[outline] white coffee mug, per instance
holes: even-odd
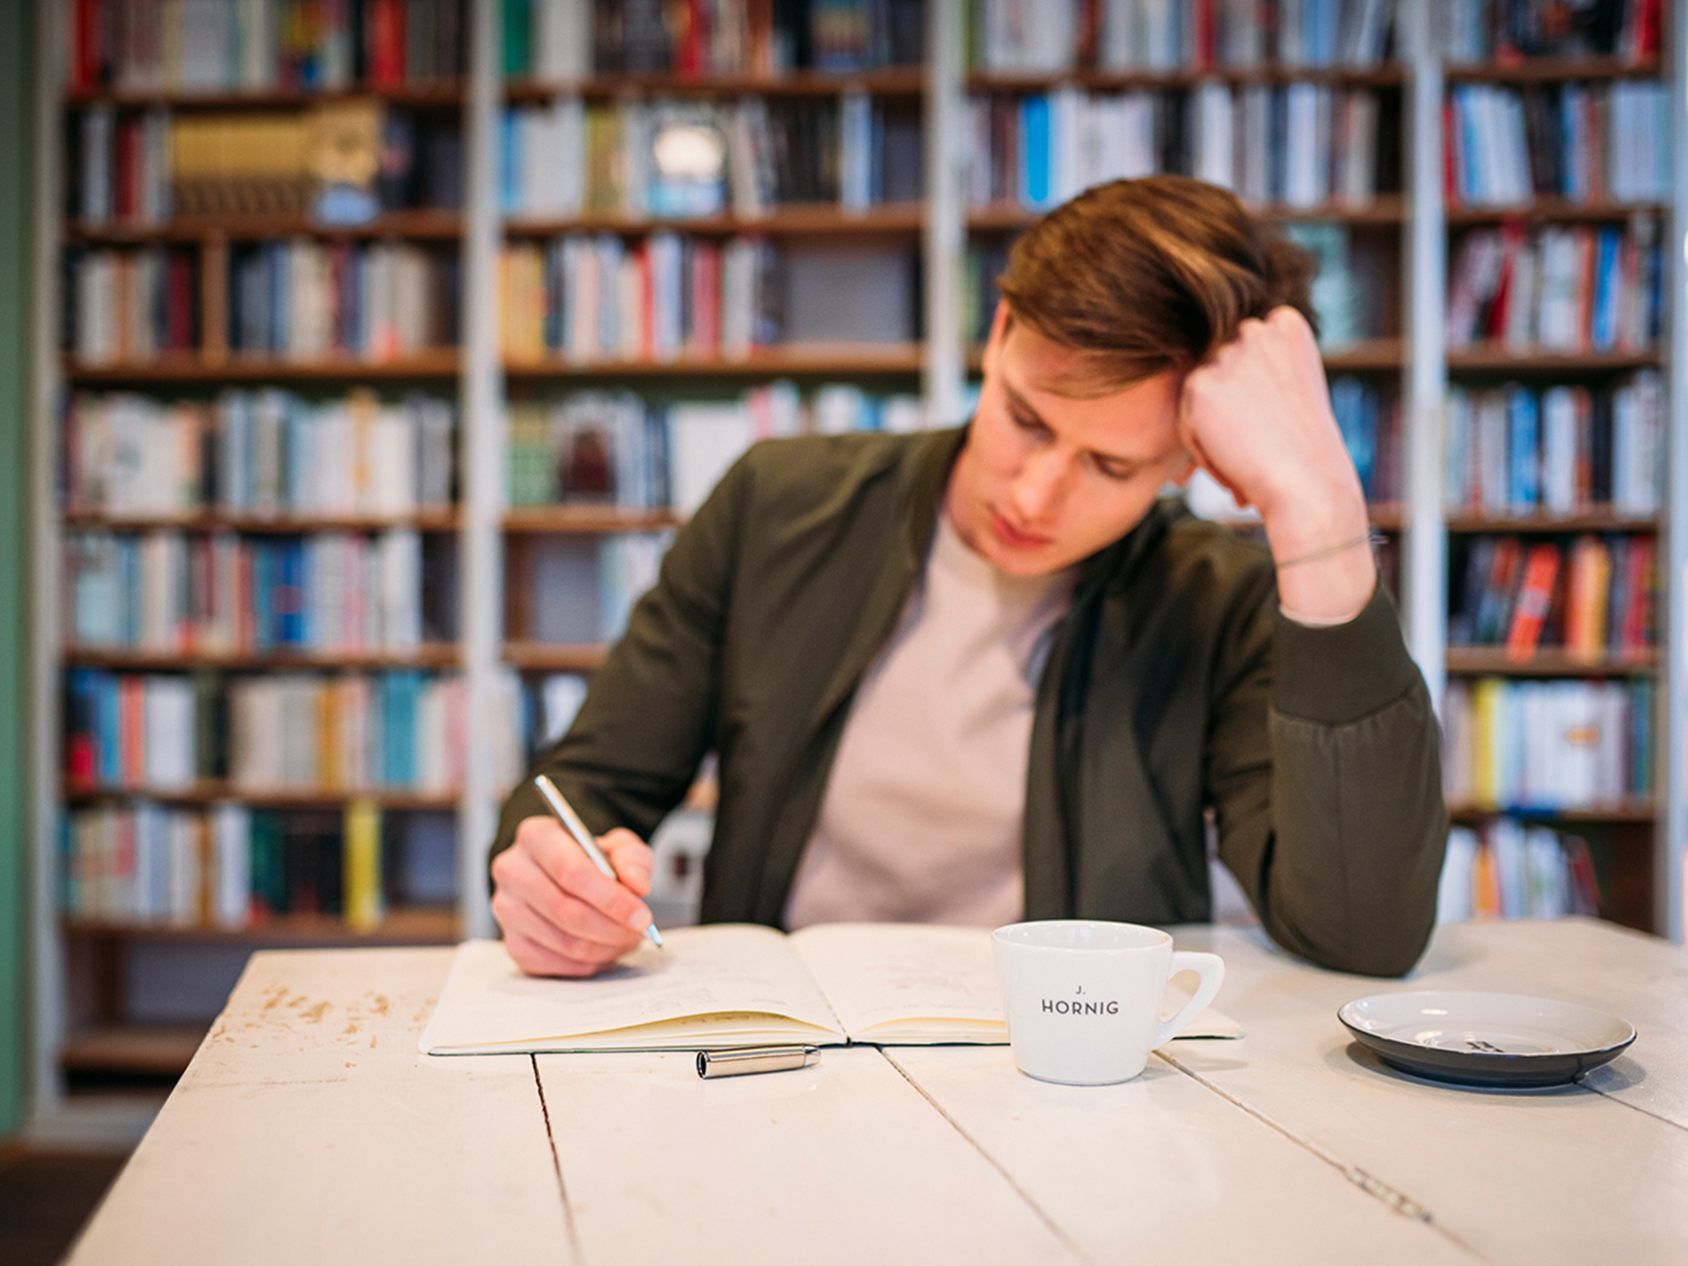
[[[1213,1001],[1225,977],[1222,959],[1211,953],[1174,951],[1171,935],[1152,927],[1096,920],[1027,921],[998,928],[993,934],[996,967],[1014,1060],[1021,1071],[1039,1080],[1078,1085],[1097,1085],[1125,1081],[1141,1073],[1151,1050],[1170,1040]],[[1186,1004],[1168,1020],[1160,1016],[1161,999],[1170,976],[1183,970],[1199,973],[1200,985]]]

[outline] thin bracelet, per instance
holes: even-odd
[[[1362,544],[1369,544],[1375,547],[1384,543],[1385,538],[1373,529],[1368,528],[1367,532],[1355,538],[1293,558],[1274,563],[1275,568],[1280,569],[1318,560],[1335,555]]]

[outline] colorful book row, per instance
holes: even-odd
[[[77,0],[66,7],[66,79],[71,90],[92,91],[110,87],[124,92],[258,92],[274,90],[334,90],[354,87],[389,88],[461,76],[467,37],[463,0],[198,0]]]
[[[1328,0],[1318,3],[1295,0],[1054,0],[971,0],[972,64],[980,70],[1052,74],[1082,67],[1116,71],[1198,71],[1273,63],[1288,67],[1374,67],[1390,53],[1395,0]]]
[[[115,788],[139,787],[156,792],[191,789],[197,782],[226,779],[234,793],[380,787],[449,793],[462,786],[464,713],[463,685],[457,677],[400,670],[375,674],[282,674],[266,678],[225,677],[214,674],[115,674],[93,669],[71,669],[66,682],[66,775],[77,781]]]
[[[1524,203],[1540,196],[1558,196],[1574,201],[1602,200],[1629,201],[1662,200],[1668,197],[1672,137],[1669,90],[1661,82],[1617,81],[1607,85],[1566,84],[1515,89],[1485,84],[1460,84],[1453,87],[1445,118],[1447,194],[1450,205]]]
[[[1575,352],[1647,349],[1660,338],[1663,312],[1663,266],[1656,220],[1641,216],[1622,228],[1579,225],[1526,230],[1518,224],[1469,231],[1455,251],[1445,332],[1450,346],[1458,349],[1486,339],[1512,348]]]
[[[79,111],[68,160],[70,213],[84,227],[161,225],[172,220],[261,216],[306,219],[330,209],[323,172],[348,170],[347,150],[362,145],[372,169],[359,175],[358,188],[368,195],[367,214],[417,209],[453,210],[462,206],[464,160],[461,127],[456,118],[413,113],[367,102],[315,106],[294,111],[229,113],[148,108],[138,111],[100,103]]]
[[[354,801],[344,810],[338,831],[324,830],[320,823],[225,802],[204,810],[171,808],[143,800],[134,804],[94,806],[73,811],[63,819],[62,908],[66,914],[83,919],[239,930],[258,928],[272,915],[295,914],[339,915],[352,930],[371,930],[381,922],[386,906],[381,812],[372,802]]]
[[[1497,514],[1575,513],[1599,507],[1634,516],[1657,515],[1662,503],[1665,412],[1662,378],[1656,370],[1644,370],[1608,386],[1561,385],[1538,390],[1517,383],[1486,390],[1450,389],[1446,414],[1444,500],[1450,510]]]
[[[231,532],[195,533],[167,530],[126,533],[79,531],[67,534],[64,553],[67,635],[82,650],[125,650],[159,654],[252,654],[294,652],[355,654],[414,650],[425,640],[446,640],[454,623],[444,569],[450,560],[429,556],[415,530],[394,529],[374,533],[324,532],[295,536],[243,538]]]
[[[731,462],[758,439],[807,433],[836,434],[859,430],[912,431],[922,427],[924,414],[918,397],[904,395],[874,396],[851,384],[826,384],[805,395],[791,382],[781,381],[751,389],[735,400],[654,402],[631,392],[575,392],[554,400],[511,404],[508,423],[509,500],[514,507],[566,504],[599,504],[635,508],[677,508],[683,515],[696,508]]]
[[[1433,30],[1447,60],[1459,62],[1498,61],[1512,64],[1528,57],[1617,57],[1631,62],[1658,56],[1661,48],[1663,0],[1578,0],[1573,4],[1544,4],[1537,0],[1438,0]]]
[[[628,242],[614,234],[571,235],[542,244],[520,243],[506,246],[501,262],[502,329],[505,355],[517,360],[561,356],[574,364],[606,359],[672,360],[682,355],[745,357],[753,348],[777,344],[781,339],[780,254],[766,239],[736,238],[723,243],[662,232]]]
[[[1499,818],[1478,829],[1456,825],[1450,832],[1437,900],[1437,922],[1502,919],[1550,919],[1571,915],[1598,916],[1599,904],[1596,877],[1586,841],[1540,826],[1525,826],[1509,818]]]
[[[545,105],[517,107],[504,112],[501,133],[501,204],[507,214],[518,218],[579,216],[696,217],[732,213],[752,217],[786,205],[830,205],[856,211],[884,203],[913,202],[924,196],[922,134],[918,109],[853,90],[838,97],[766,98],[750,94],[725,105],[706,101],[586,101],[566,94]]]
[[[1458,569],[1453,576],[1464,597],[1449,616],[1449,642],[1453,646],[1502,645],[1516,658],[1526,659],[1542,647],[1558,647],[1594,665],[1610,654],[1637,654],[1657,644],[1657,540],[1649,536],[1605,538],[1583,534],[1567,544],[1549,540],[1526,544],[1517,537],[1481,537],[1472,542],[1464,561],[1462,586]]]
[[[279,389],[226,390],[209,399],[160,400],[135,393],[78,393],[67,398],[64,417],[62,500],[68,510],[123,515],[159,515],[212,509],[252,515],[383,516],[450,507],[454,492],[455,409],[451,401],[416,392],[386,403],[367,390],[354,390],[341,399],[311,399]]]
[[[595,74],[654,74],[687,78],[703,76],[775,76],[799,69],[843,73],[919,63],[923,56],[926,0],[706,0],[693,0],[681,7],[659,0],[503,0],[502,68],[507,76],[567,80]]]
[[[1048,210],[1096,183],[1165,171],[1188,174],[1231,189],[1252,203],[1310,207],[1333,203],[1361,207],[1399,179],[1380,163],[1399,151],[1390,120],[1380,120],[1379,96],[1373,89],[1343,89],[1317,84],[1231,86],[1210,81],[1187,90],[1091,93],[1067,86],[1047,92],[974,94],[969,100],[967,197],[973,206],[1013,203],[1029,211]]]
[[[1501,810],[1553,810],[1595,807],[1649,795],[1652,786],[1654,689],[1651,682],[1525,681],[1489,677],[1449,682],[1443,709],[1445,788],[1450,800]]]
[[[381,362],[457,344],[461,295],[459,261],[455,252],[395,242],[360,243],[277,240],[230,246],[222,310],[204,304],[198,252],[177,247],[71,249],[66,262],[66,350],[92,365],[141,361],[161,355],[201,352],[204,342],[231,352],[306,361],[338,356]]]

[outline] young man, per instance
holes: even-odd
[[[1097,187],[1043,218],[1014,247],[988,343],[979,408],[967,428],[912,436],[807,437],[757,445],[735,465],[679,536],[570,730],[540,761],[601,839],[623,883],[598,875],[526,787],[506,804],[492,862],[493,908],[515,962],[533,974],[589,975],[635,947],[649,916],[650,831],[683,797],[705,752],[718,752],[720,796],[701,917],[792,926],[841,918],[992,924],[1066,915],[1161,924],[1210,918],[1205,812],[1213,811],[1220,853],[1278,943],[1319,964],[1385,976],[1407,972],[1427,943],[1446,832],[1435,718],[1374,565],[1362,490],[1335,423],[1307,310],[1307,259],[1225,191],[1182,177],[1154,177]],[[1157,496],[1200,465],[1262,516],[1269,549],[1245,541]]]

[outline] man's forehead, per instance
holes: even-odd
[[[1053,397],[1065,400],[1111,399],[1115,404],[1150,403],[1165,395],[1175,396],[1183,375],[1170,368],[1123,386],[1112,385],[1109,363],[1104,354],[1073,347],[1050,338],[1023,321],[1010,321],[1003,337],[1002,347],[1005,376],[1017,394],[1027,399]]]

